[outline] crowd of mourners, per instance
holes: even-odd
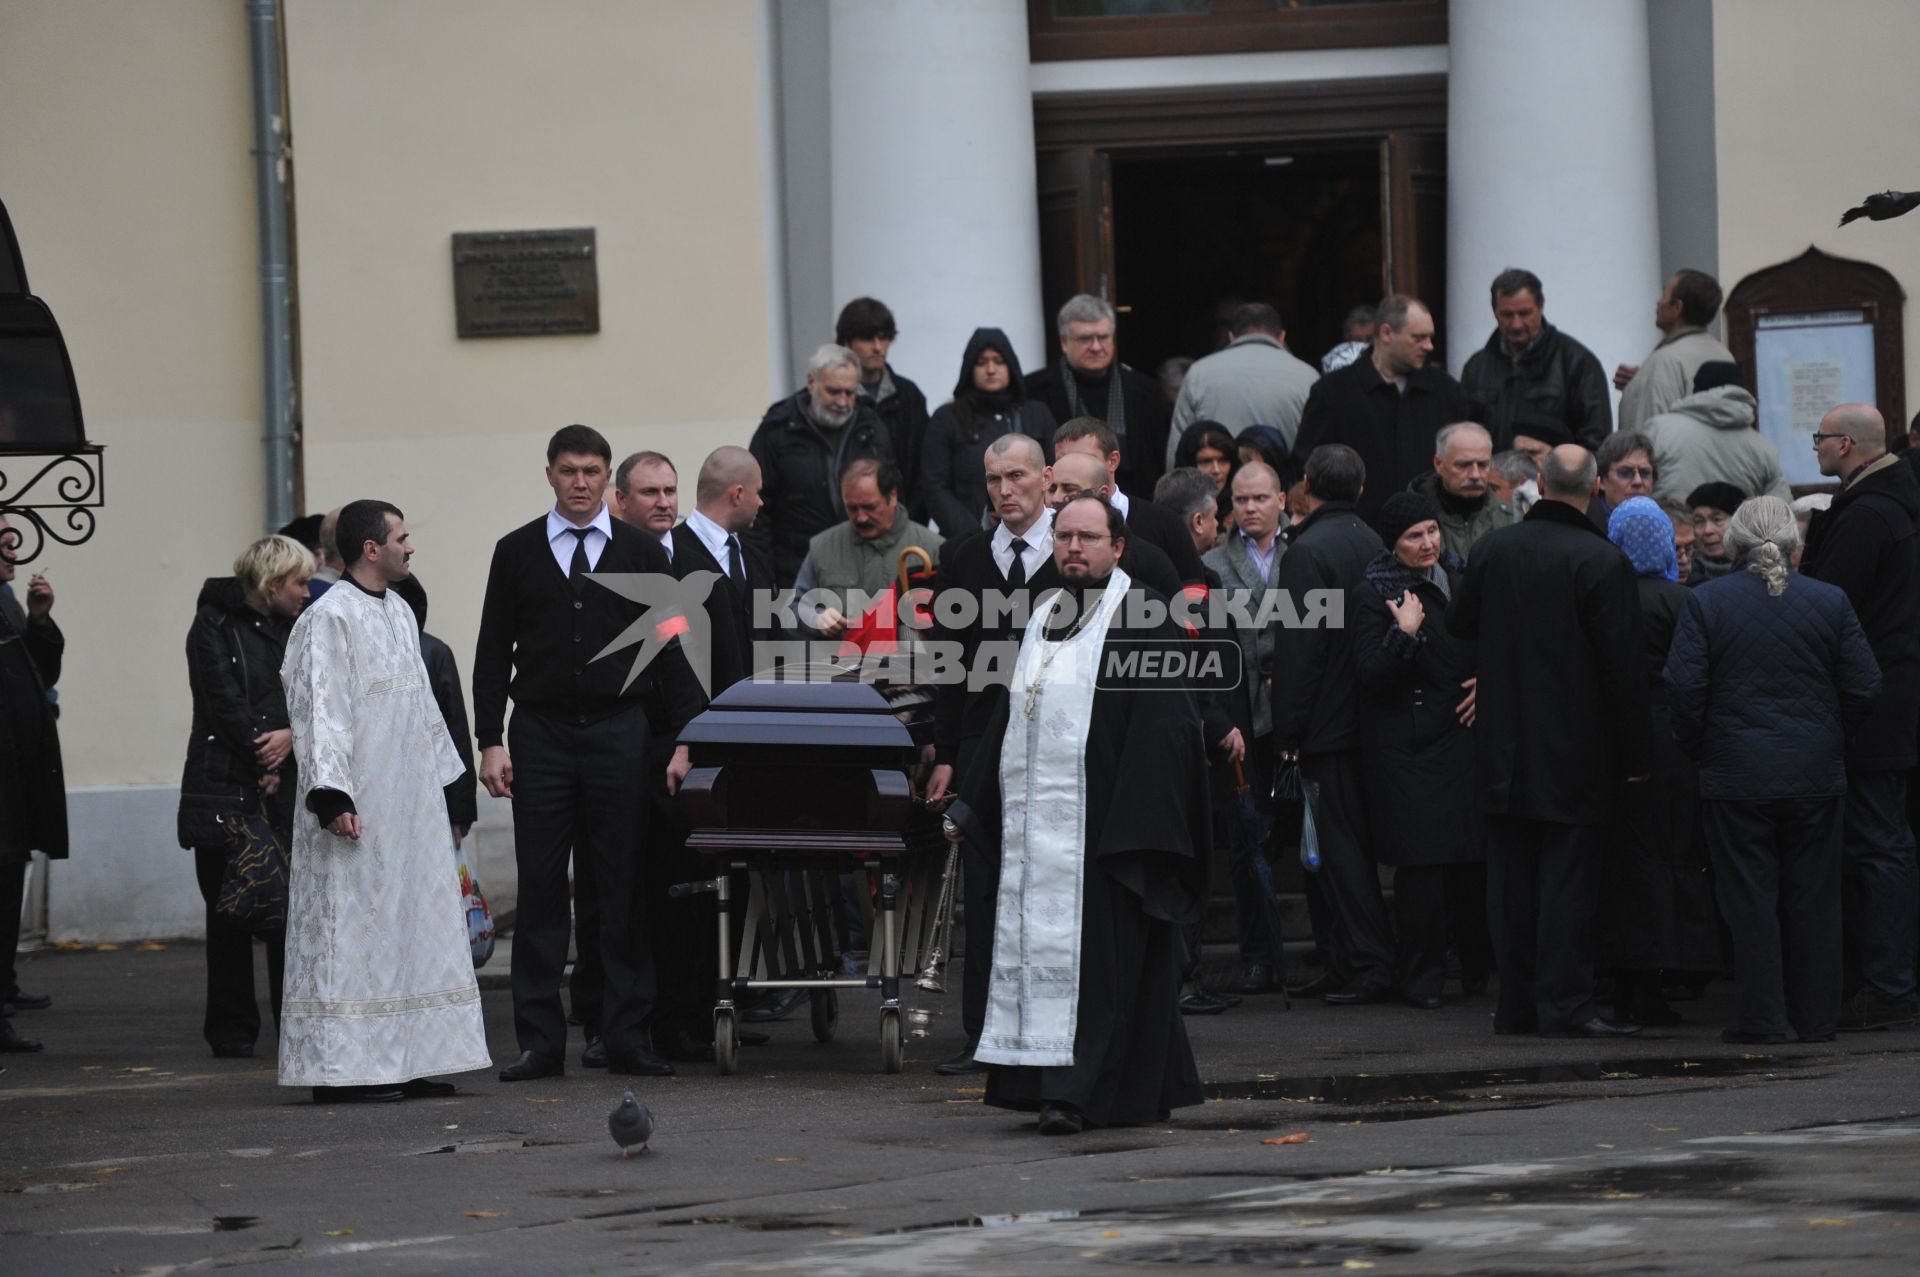
[[[1706,982],[1731,970],[1738,990],[1727,1041],[1765,1043],[1913,1023],[1919,891],[1910,800],[1920,730],[1920,448],[1895,452],[1874,406],[1836,405],[1808,440],[1829,489],[1794,498],[1774,443],[1758,430],[1751,375],[1711,333],[1722,295],[1709,275],[1678,271],[1655,303],[1659,341],[1641,364],[1614,369],[1546,320],[1542,280],[1508,269],[1489,288],[1495,330],[1454,379],[1436,359],[1431,311],[1403,294],[1349,314],[1345,339],[1314,366],[1294,356],[1272,305],[1238,305],[1213,352],[1141,373],[1121,362],[1114,309],[1078,295],[1057,312],[1058,356],[1029,373],[1002,328],[977,328],[941,407],[890,365],[894,315],[871,297],[847,303],[796,393],[771,405],[745,448],[723,445],[704,460],[684,520],[678,467],[655,451],[619,463],[594,431],[558,435],[547,461],[558,504],[530,555],[568,574],[621,549],[625,530],[591,540],[594,495],[567,539],[568,461],[603,457],[606,510],[662,547],[676,574],[695,558],[737,588],[796,589],[795,625],[827,640],[866,633],[861,601],[885,590],[913,546],[938,565],[939,590],[1044,589],[1054,574],[1052,512],[1080,494],[1103,496],[1125,522],[1124,571],[1159,594],[1334,590],[1344,602],[1334,625],[1225,624],[1242,657],[1239,685],[1204,698],[1218,841],[1227,848],[1239,957],[1232,980],[1204,979],[1197,926],[1184,931],[1181,1011],[1205,1015],[1283,989],[1336,1006],[1400,1001],[1429,1010],[1498,982],[1496,1032],[1604,1038],[1677,1021]],[[187,647],[195,711],[178,826],[209,904],[207,1039],[217,1056],[248,1056],[260,1031],[252,938],[212,908],[229,855],[220,818],[251,807],[291,844],[296,762],[280,670],[293,620],[361,555],[338,544],[338,510],[258,542],[202,591]],[[582,1063],[647,1074],[711,1055],[710,972],[687,954],[710,934],[672,920],[663,871],[631,872],[632,908],[602,880],[619,859],[558,818],[540,833],[559,864],[520,864],[542,970],[514,983],[521,1056],[504,1081],[558,1073],[567,1032],[556,1011],[568,920],[544,895],[572,848],[578,949],[569,1008],[589,1043]],[[495,582],[520,569],[496,555],[475,683],[478,768],[451,650],[426,632],[426,593],[403,565],[393,583],[419,620],[425,670],[467,772],[445,789],[455,845],[476,820],[476,776],[497,794],[534,783],[504,768]],[[964,849],[965,1050],[938,1068],[971,1073],[985,1005],[996,869],[983,849]],[[986,724],[964,687],[941,690],[924,794],[935,802],[959,788]],[[46,590],[23,612],[6,591],[0,626],[36,640],[9,657],[57,650]],[[720,626],[714,688],[750,673],[754,619]],[[1288,954],[1281,898],[1298,883],[1308,907],[1313,947]],[[660,990],[654,1006],[626,1003],[636,951]],[[787,990],[757,1000],[747,1023],[785,1018],[803,995]],[[657,719],[646,757],[660,763],[687,709]],[[1019,632],[976,623],[947,635],[969,650]],[[46,1005],[7,979],[8,1012]],[[265,946],[278,1018],[282,946]],[[649,854],[672,824],[662,789]],[[6,1050],[39,1049],[4,1022]],[[511,694],[532,705],[522,662]]]

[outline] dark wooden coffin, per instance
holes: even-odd
[[[931,697],[927,691],[861,682],[742,682],[724,691],[682,731],[678,740],[689,747],[692,769],[681,789],[682,806],[693,827],[688,846],[713,853],[769,852],[795,856],[894,856],[942,847],[938,816],[914,801],[913,773],[931,736]]]

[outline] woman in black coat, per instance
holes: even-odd
[[[1195,468],[1213,483],[1216,491],[1216,513],[1218,537],[1224,538],[1233,526],[1232,482],[1241,464],[1239,450],[1232,434],[1216,421],[1199,420],[1192,423],[1176,445],[1175,468]]]
[[[314,556],[289,537],[274,535],[254,543],[235,561],[233,577],[206,580],[185,646],[194,708],[178,816],[178,842],[193,850],[198,884],[207,905],[207,1005],[202,1032],[217,1058],[251,1058],[261,1025],[255,994],[251,933],[216,913],[214,906],[229,856],[220,820],[224,817],[262,813],[284,849],[291,847],[296,776],[289,717],[279,674],[293,620],[305,604]],[[279,1020],[285,938],[277,934],[266,941],[272,1012]]]
[[[1849,736],[1869,717],[1882,693],[1882,673],[1847,595],[1835,586],[1792,572],[1789,565],[1799,538],[1790,506],[1764,495],[1741,504],[1726,529],[1736,570],[1690,591],[1664,671],[1673,736],[1698,761],[1702,824],[1714,866],[1716,893],[1733,937],[1736,978],[1736,1022],[1721,1035],[1729,1043],[1780,1043],[1792,1028],[1802,1041],[1831,1041],[1841,1012],[1841,853]]]
[[[1048,465],[1052,460],[1052,438],[1056,423],[1044,403],[1028,399],[1019,360],[1002,329],[978,327],[967,345],[951,402],[932,414],[922,451],[919,492],[925,500],[929,514],[950,542],[979,529],[988,504],[984,466],[985,448],[1008,432],[1025,434],[1039,442]]]
[[[1655,1026],[1678,1024],[1682,1017],[1663,999],[1663,973],[1714,972],[1720,970],[1718,923],[1705,856],[1695,839],[1697,772],[1672,737],[1662,673],[1675,629],[1690,592],[1680,581],[1671,519],[1650,497],[1633,497],[1619,504],[1609,515],[1608,535],[1634,566],[1641,613],[1642,648],[1650,687],[1653,734],[1652,766],[1647,782],[1628,787],[1623,797],[1623,837],[1608,860],[1600,913],[1598,967],[1614,972],[1615,1019]]]
[[[1401,994],[1410,1005],[1438,1009],[1446,976],[1449,922],[1461,963],[1463,988],[1476,993],[1486,986],[1491,947],[1487,929],[1484,827],[1475,790],[1472,736],[1474,643],[1449,635],[1444,616],[1461,561],[1443,548],[1435,506],[1425,495],[1402,491],[1386,500],[1375,526],[1387,548],[1368,568],[1366,586],[1351,592],[1358,673],[1361,687],[1360,740],[1376,860],[1395,867],[1394,904]]]

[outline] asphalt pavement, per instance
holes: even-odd
[[[837,1040],[816,1043],[804,1016],[777,1025],[733,1078],[694,1064],[667,1080],[615,1079],[571,1065],[565,1078],[512,1086],[470,1073],[453,1099],[327,1108],[275,1085],[270,1044],[256,1060],[215,1060],[199,1038],[204,952],[193,944],[28,954],[20,983],[56,998],[52,1010],[18,1013],[14,1024],[49,1047],[43,1055],[0,1055],[0,1274],[160,1274],[296,1262],[322,1273],[1121,1273],[1170,1264],[1247,1271],[1310,1267],[1379,1273],[1708,1273],[1759,1265],[1770,1273],[1913,1273],[1920,1230],[1920,1030],[1845,1035],[1836,1043],[1741,1049],[1718,1041],[1732,1001],[1724,982],[1681,1008],[1689,1023],[1614,1045],[1492,1036],[1491,998],[1453,999],[1437,1013],[1396,1006],[1333,1008],[1258,996],[1222,1016],[1187,1020],[1210,1100],[1160,1126],[1041,1138],[1029,1118],[984,1107],[977,1078],[942,1079],[930,1067],[959,1046],[957,995],[922,998],[931,1022],[897,1076],[880,1073],[875,994],[843,995]],[[659,1120],[651,1150],[622,1162],[604,1122],[629,1082]],[[513,1056],[509,995],[494,986],[484,992],[490,1042],[499,1061]]]

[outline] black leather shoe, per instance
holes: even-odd
[[[668,1061],[683,1062],[712,1062],[715,1058],[715,1050],[711,1041],[702,1041],[689,1030],[684,1028],[668,1032],[654,1032],[654,1046],[657,1053]]]
[[[501,1069],[498,1075],[500,1081],[509,1083],[536,1080],[564,1075],[564,1059],[540,1056],[531,1051],[522,1051],[515,1062]]]
[[[406,1097],[399,1086],[378,1085],[336,1086],[316,1086],[312,1088],[313,1102],[317,1104],[378,1104],[399,1102]]]
[[[674,1076],[676,1071],[671,1063],[644,1049],[637,1049],[629,1054],[617,1058],[609,1056],[609,1073],[614,1075],[660,1077]]]
[[[589,1040],[580,1057],[580,1063],[582,1067],[596,1069],[608,1068],[608,1058],[603,1038],[595,1036]]]
[[[942,1076],[963,1076],[987,1072],[989,1066],[976,1060],[973,1055],[971,1047],[935,1065],[933,1072]]]
[[[457,1094],[457,1087],[452,1083],[426,1078],[415,1078],[401,1084],[399,1088],[404,1098],[410,1099],[451,1097]]]
[[[1074,1135],[1084,1132],[1085,1120],[1080,1111],[1070,1105],[1050,1103],[1042,1106],[1039,1112],[1038,1131],[1044,1135]]]
[[[255,1056],[255,1048],[252,1042],[234,1041],[213,1044],[211,1049],[214,1057],[224,1059],[249,1059]]]
[[[1438,993],[1427,995],[1407,995],[1404,1000],[1406,1004],[1417,1009],[1428,1010],[1437,1010],[1442,1008],[1443,1004],[1442,996]]]
[[[42,1010],[50,1008],[53,1001],[50,995],[38,995],[26,993],[16,985],[4,997],[4,1004],[16,1010]]]
[[[1609,1039],[1633,1035],[1640,1032],[1642,1026],[1611,1021],[1597,1015],[1583,1023],[1549,1028],[1543,1027],[1538,1030],[1538,1036],[1545,1038],[1568,1038]]]
[[[1340,989],[1330,989],[1321,995],[1322,1001],[1330,1006],[1355,1005],[1371,1005],[1384,1003],[1393,999],[1394,993],[1391,988],[1369,986],[1362,984]]]
[[[1223,1004],[1228,1008],[1232,1008],[1242,1005],[1243,1000],[1241,996],[1215,988],[1208,987],[1203,984],[1197,986],[1206,997]],[[1273,988],[1284,993],[1283,985],[1276,984]]]
[[[756,1031],[737,1030],[737,1040],[741,1046],[762,1046],[771,1041],[771,1036],[767,1033]]]
[[[767,1023],[785,1019],[792,1014],[800,1004],[808,998],[808,990],[791,988],[772,991],[774,995],[766,1002],[741,1011],[740,1018],[744,1023]]]
[[[1226,1002],[1214,996],[1195,983],[1183,986],[1177,999],[1178,1008],[1183,1015],[1210,1015],[1219,1014],[1229,1009]]]
[[[9,1018],[0,1018],[0,1053],[39,1053],[45,1048],[41,1042],[21,1037],[14,1029]]]

